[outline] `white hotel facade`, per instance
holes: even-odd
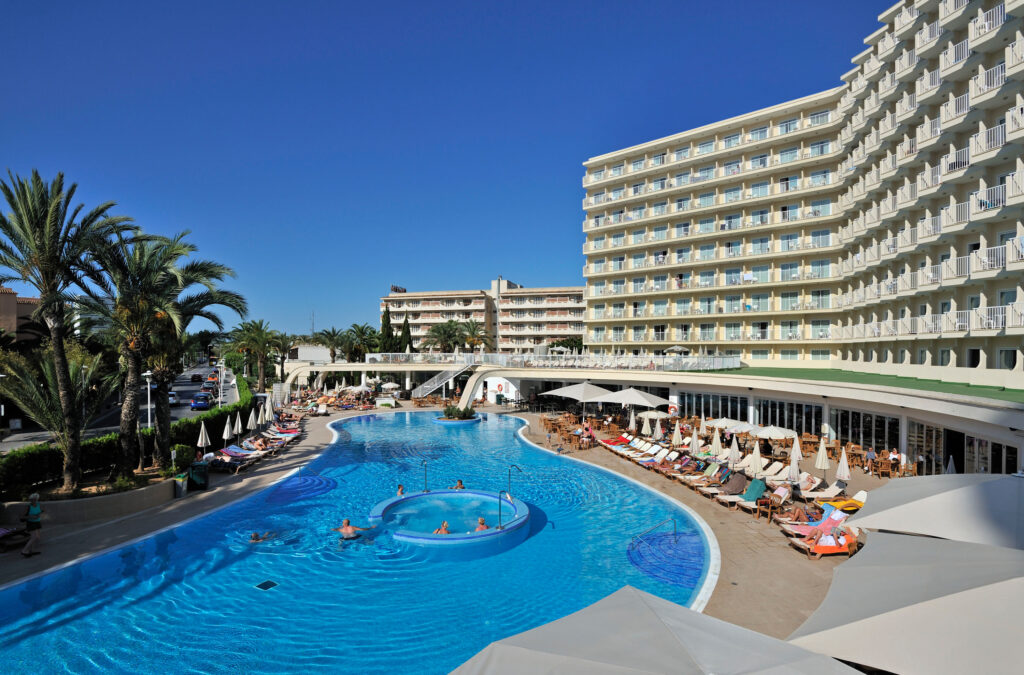
[[[1024,73],[1024,1],[905,0],[878,16],[883,26],[871,35],[837,88],[593,158],[584,163],[586,344],[593,353],[659,354],[674,344],[694,352],[737,354],[749,365],[828,367],[1020,388],[1024,365]]]

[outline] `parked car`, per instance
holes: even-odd
[[[209,410],[212,406],[211,398],[209,394],[200,393],[191,399],[190,404],[190,410]]]
[[[168,394],[168,401],[170,406],[178,406],[180,403],[177,393],[171,390]]]
[[[190,378],[190,382],[194,383],[203,381],[203,378],[201,374],[197,373],[193,373]]]

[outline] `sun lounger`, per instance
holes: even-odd
[[[836,509],[851,513],[855,512],[862,508],[867,498],[867,491],[861,490],[856,493],[852,498],[848,499],[833,500],[826,503],[832,506]]]
[[[24,546],[29,536],[27,529],[23,527],[22,528],[0,527],[0,551],[6,551],[16,547]]]
[[[841,481],[837,481],[824,490],[803,492],[798,497],[805,501],[822,500],[827,501],[839,496],[844,492],[846,485]]]
[[[795,548],[806,553],[809,559],[819,559],[824,555],[844,554],[849,557],[857,551],[859,530],[846,526],[836,528],[839,535],[838,539],[834,534],[823,535],[816,543],[812,544],[806,540],[794,538],[790,539],[790,544]]]
[[[827,530],[839,525],[847,518],[849,514],[833,509],[824,520],[816,524],[782,524],[780,526],[785,534],[804,537],[812,534],[815,530],[822,529]]]
[[[766,481],[771,478],[776,478],[783,470],[788,469],[788,465],[777,461],[768,465],[764,470],[760,471],[756,477]]]
[[[650,457],[639,458],[635,461],[640,464],[647,464],[658,463],[666,457],[670,451],[668,448],[663,448],[654,455]]]
[[[716,497],[717,501],[734,509],[739,502],[754,502],[763,495],[766,485],[761,479],[754,479],[750,484],[742,495],[720,495]]]

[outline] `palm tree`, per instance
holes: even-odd
[[[119,435],[121,452],[110,479],[130,475],[139,456],[138,419],[139,393],[143,363],[159,346],[172,344],[182,333],[192,319],[202,317],[221,327],[221,320],[210,308],[219,304],[244,314],[245,302],[238,294],[217,288],[216,283],[233,273],[231,269],[218,263],[202,260],[183,261],[197,251],[197,247],[184,240],[187,231],[172,237],[140,236],[131,241],[119,237],[94,255],[109,277],[80,301],[85,313],[103,320],[112,335],[122,362],[124,385]],[[175,361],[179,357],[175,347],[167,347]],[[169,377],[174,365],[169,365],[164,377]],[[166,387],[162,395],[166,401]]]
[[[62,401],[57,382],[57,362],[53,357],[54,350],[52,346],[44,350],[37,350],[28,358],[6,358],[3,369],[6,376],[0,379],[0,393],[16,405],[29,417],[52,434],[64,457],[65,472],[68,465],[73,435],[66,424]],[[69,358],[70,401],[77,411],[83,426],[91,422],[119,384],[116,375],[104,372],[100,358],[86,358],[80,353]]]
[[[367,353],[372,353],[376,348],[379,343],[379,335],[378,330],[368,324],[354,324],[348,330],[352,341],[353,361],[362,361]]]
[[[464,325],[454,320],[450,320],[443,323],[431,326],[421,343],[429,347],[436,347],[443,353],[449,353],[454,352],[456,348],[464,344],[465,340]]]
[[[103,249],[111,236],[123,234],[132,229],[129,218],[108,215],[115,203],[106,202],[83,214],[83,204],[72,205],[77,186],[73,184],[65,190],[63,174],[59,174],[48,184],[34,169],[29,181],[9,173],[10,183],[0,181],[1,189],[11,213],[0,215],[0,283],[18,280],[33,286],[40,297],[40,302],[33,316],[46,325],[52,346],[53,376],[62,417],[60,435],[65,439],[63,477],[63,491],[76,489],[80,476],[81,430],[84,426],[80,406],[74,402],[74,387],[65,345],[68,328],[66,306],[84,277],[94,278],[99,271],[93,260],[93,252]]]
[[[487,334],[485,327],[475,320],[469,320],[462,323],[463,339],[469,348],[474,349],[482,345],[487,349],[493,349],[493,338]]]
[[[261,393],[265,392],[265,380],[266,364],[272,353],[277,335],[265,320],[252,320],[243,322],[231,332],[234,347],[237,351],[251,356],[256,360],[257,368],[257,392]]]
[[[281,382],[285,382],[285,365],[286,361],[289,357],[291,350],[308,341],[306,336],[284,333],[277,333],[273,342],[274,349],[277,355],[279,367],[279,378]]]
[[[331,363],[335,363],[338,352],[343,351],[346,345],[346,338],[345,331],[336,328],[332,327],[318,331],[314,336],[316,343],[328,348],[331,361]]]

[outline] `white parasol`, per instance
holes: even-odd
[[[650,418],[644,417],[643,420],[643,424],[641,432],[641,435],[646,436],[650,436],[651,433]]]
[[[796,483],[799,481],[800,475],[799,463],[802,458],[800,443],[798,438],[794,438],[794,443],[790,453],[790,465],[788,478],[791,483]]]
[[[630,412],[630,416],[628,428],[631,432],[632,431],[635,435],[637,427],[636,422],[635,411],[631,410]]]
[[[197,447],[204,448],[209,447],[211,444],[209,436],[205,426],[205,420],[201,424],[201,428],[200,433],[197,444]]]
[[[847,456],[845,448],[842,449],[840,460],[836,470],[835,477],[836,480],[849,481],[851,477]]]
[[[656,441],[660,441],[664,436],[664,435],[660,421],[659,419],[655,423],[653,438]]]
[[[742,457],[740,450],[739,450],[737,438],[733,435],[728,460],[731,468],[741,461]]]
[[[681,424],[679,420],[677,420],[674,431],[672,437],[672,446],[683,446],[683,439],[681,433]]]
[[[256,429],[258,425],[258,422],[256,418],[256,409],[255,407],[250,410],[250,414],[246,426],[247,430],[252,431]]]
[[[823,480],[825,476],[825,473],[831,466],[825,446],[824,437],[822,437],[819,446],[817,455],[815,461],[814,467],[823,471]]]

